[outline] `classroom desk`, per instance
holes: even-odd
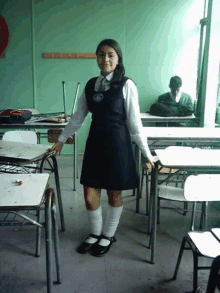
[[[176,146],[174,147],[168,147],[167,149],[163,149],[155,150],[156,154],[159,159],[159,164],[164,167],[195,172],[205,172],[210,173],[214,172],[220,174],[220,149],[212,149],[186,148]],[[155,263],[156,245],[156,237],[157,215],[158,189],[158,163],[152,171],[151,190],[152,208],[152,216],[151,239],[151,263]]]
[[[33,131],[45,129],[54,129],[63,130],[67,124],[68,122],[61,123],[43,122],[40,121],[36,122],[31,122],[31,120],[27,120],[24,124],[0,124],[0,131],[4,129],[3,133],[9,130],[15,129],[24,130],[33,130]],[[73,148],[74,155],[73,156],[73,189],[75,192],[76,188],[77,166],[77,134],[76,132],[73,136],[74,141]],[[38,133],[38,137],[47,137],[47,133]]]
[[[204,143],[204,142],[208,142],[210,147],[214,143],[220,143],[220,129],[218,128],[193,127],[144,127],[144,135],[147,137],[150,148],[159,148],[158,143],[161,142],[165,143],[166,146],[168,146],[170,142],[186,142],[191,144],[200,145]]]
[[[54,172],[57,192],[57,196],[59,207],[60,217],[62,230],[65,231],[65,224],[64,219],[62,202],[58,169],[55,152],[48,152],[48,146],[39,144],[29,144],[20,142],[6,141],[0,140],[0,173],[18,173],[16,166],[22,169],[19,173],[30,173],[29,170],[35,168],[30,164],[39,162],[41,167],[37,168],[42,174],[46,170],[45,165],[46,161],[50,158],[52,159],[53,165],[51,165],[50,171]],[[18,178],[19,180],[19,174]]]
[[[0,213],[5,215],[1,217],[0,226],[20,226],[35,225],[37,228],[36,251],[36,256],[40,256],[40,239],[41,237],[40,228],[45,228],[46,265],[47,287],[47,291],[52,293],[53,281],[53,271],[52,242],[54,242],[55,257],[57,272],[57,284],[61,283],[60,275],[59,246],[59,241],[56,218],[56,213],[54,193],[52,189],[47,189],[47,185],[49,177],[49,174],[20,174],[20,180],[22,180],[22,185],[18,185],[16,182],[17,178],[17,174],[0,174],[0,186],[1,190],[0,197]],[[29,210],[39,213],[42,208],[44,209],[45,219],[43,224],[38,214],[37,220],[28,213]],[[36,265],[36,276],[38,273],[38,269]],[[22,253],[21,255],[21,268],[22,266]],[[13,217],[8,216],[8,213],[13,215]],[[52,235],[52,229],[53,231],[53,238]],[[2,263],[3,267],[4,263]]]
[[[141,118],[142,122],[147,122],[151,123],[156,122],[166,122],[164,123],[172,122],[176,122],[180,123],[189,122],[197,119],[194,114],[188,115],[190,116],[178,117],[168,117],[156,116],[149,113],[141,113]]]
[[[212,147],[217,148],[215,144],[219,145],[220,148],[220,129],[218,128],[191,127],[144,127],[143,131],[146,138],[149,146],[152,151],[156,148],[158,149],[161,148],[163,149],[177,142],[186,142],[189,146]],[[135,154],[137,165],[139,175],[141,172],[141,153],[139,150],[137,145],[135,143]],[[138,188],[138,197],[136,203],[136,212],[139,213],[139,202],[140,196]]]

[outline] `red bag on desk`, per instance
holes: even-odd
[[[30,119],[32,114],[32,112],[28,110],[22,109],[18,110],[14,109],[8,109],[0,111],[0,124],[24,124],[24,122]]]

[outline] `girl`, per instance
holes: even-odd
[[[125,72],[122,57],[122,52],[118,43],[112,39],[105,39],[98,46],[96,51],[97,59],[97,64],[101,71],[100,76],[89,80],[79,100],[77,110],[58,139],[51,149],[60,154],[63,145],[70,135],[74,133],[82,126],[83,122],[89,111],[92,113],[92,121],[86,145],[80,182],[84,187],[84,193],[85,203],[91,225],[91,233],[88,237],[78,248],[78,253],[86,253],[90,251],[96,256],[101,256],[107,253],[112,245],[116,240],[114,236],[116,231],[123,208],[122,197],[122,190],[135,189],[138,184],[138,180],[135,163],[132,150],[131,137],[136,143],[140,149],[143,155],[153,167],[157,159],[152,156],[148,146],[146,137],[142,135],[142,126],[138,101],[138,93],[135,83],[130,79],[124,76]],[[102,212],[100,204],[101,189],[106,189],[107,191],[109,205],[106,220],[103,227]]]

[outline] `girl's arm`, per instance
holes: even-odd
[[[87,105],[85,93],[85,88],[80,98],[78,103],[77,110],[72,116],[70,120],[66,126],[64,130],[58,138],[58,142],[57,142],[48,150],[51,151],[56,151],[56,154],[60,154],[62,149],[63,145],[67,139],[79,129],[82,125],[89,111]]]
[[[58,139],[59,142],[63,143],[82,126],[85,119],[89,111],[88,108],[86,100],[85,89],[84,89],[82,94],[79,99],[78,103],[77,110],[72,116],[70,120],[66,126],[64,130],[61,134]]]
[[[157,158],[151,155],[151,151],[150,150],[147,142],[147,138],[144,134],[143,131],[143,127],[140,115],[140,110],[138,100],[138,93],[137,88],[133,81],[129,79],[130,80],[127,80],[123,88],[123,93],[125,100],[125,107],[127,118],[127,122],[130,132],[131,137],[135,142],[138,146],[142,153],[144,157],[148,159],[152,166],[153,166],[155,161],[157,161]]]

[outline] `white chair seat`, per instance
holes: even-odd
[[[194,231],[192,232],[188,232],[188,234],[191,239],[201,254],[207,257],[213,258],[217,257],[220,253],[220,243],[211,232],[207,231],[203,232],[198,231]]]
[[[184,189],[176,187],[165,185],[161,185],[157,188],[159,188],[159,197],[165,199],[177,201],[181,201],[182,202],[186,201],[185,197],[184,196]]]

